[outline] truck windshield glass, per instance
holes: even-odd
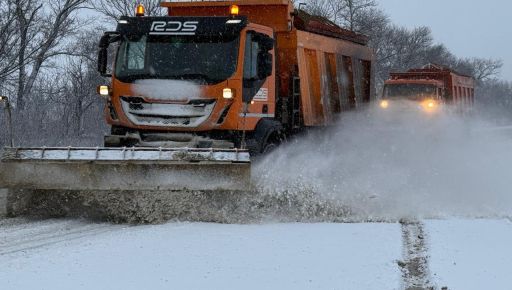
[[[404,98],[414,100],[420,100],[426,98],[432,98],[436,97],[437,88],[433,85],[413,84],[394,84],[392,85],[386,85],[384,93],[384,98]]]
[[[228,37],[216,35],[214,36],[143,36],[139,39],[133,41],[125,39],[121,44],[117,59],[115,74],[120,81],[127,82],[132,82],[139,79],[168,79],[191,80],[201,84],[214,84],[224,81],[234,74],[237,66],[239,36]]]

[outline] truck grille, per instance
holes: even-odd
[[[189,128],[198,127],[210,117],[216,103],[215,100],[208,99],[202,100],[195,100],[187,104],[150,103],[146,102],[140,98],[121,97],[121,102],[123,110],[130,121],[136,125],[143,126],[170,127]]]

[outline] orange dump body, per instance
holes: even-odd
[[[239,6],[239,17],[246,17],[247,25],[240,31],[240,36],[236,70],[230,77],[220,83],[199,85],[201,98],[212,100],[212,106],[196,107],[198,112],[197,116],[187,116],[185,112],[194,111],[186,106],[194,106],[190,99],[172,100],[155,99],[149,94],[140,94],[136,88],[137,84],[121,82],[114,73],[112,85],[112,97],[106,112],[108,124],[143,131],[176,132],[238,132],[245,130],[249,134],[256,129],[261,120],[268,119],[279,122],[288,135],[305,127],[331,125],[342,111],[350,109],[369,101],[374,96],[373,81],[373,51],[366,46],[367,41],[365,37],[340,28],[324,19],[310,16],[295,9],[290,0],[248,0],[244,1],[161,2],[161,6],[169,8],[169,19],[176,17],[236,17],[230,14],[230,6],[234,4]],[[246,45],[248,36],[253,33],[262,34],[274,39],[274,48],[268,52],[272,55],[272,74],[265,79],[249,103],[244,104],[244,70],[249,49]],[[164,116],[161,110],[153,116],[130,116],[127,105],[123,103],[123,99],[134,97],[139,98],[150,104],[160,104],[162,108],[181,105],[183,115],[177,116]],[[224,89],[232,89],[233,98],[223,98]],[[141,119],[145,122],[133,122]]]

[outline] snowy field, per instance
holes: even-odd
[[[54,220],[31,222],[21,219],[0,221],[0,289],[301,289],[405,289],[399,262],[404,254],[401,225],[397,223],[334,224],[330,223],[307,224],[228,225],[200,223],[174,223],[152,226],[122,226],[71,220]],[[512,223],[507,220],[430,220],[424,222],[427,243],[429,274],[436,289],[446,286],[450,289],[508,289],[512,264]]]

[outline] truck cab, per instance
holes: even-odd
[[[475,82],[472,77],[460,74],[447,67],[435,64],[427,64],[421,68],[411,69],[406,72],[395,72],[390,74],[390,78],[385,82],[382,97],[380,103],[381,110],[389,110],[394,107],[399,103],[409,103],[409,108],[416,107],[422,111],[428,113],[436,113],[446,108],[454,109],[459,112],[466,112],[472,107],[474,100],[474,88]],[[411,105],[419,104],[419,106],[410,106]]]
[[[433,80],[405,80],[389,80],[385,82],[382,99],[380,103],[381,108],[387,109],[391,106],[395,106],[398,104],[406,105],[406,103],[413,104],[419,104],[419,106],[413,106],[419,108],[426,112],[432,113],[439,110],[444,104],[444,99],[443,95],[445,91],[444,85],[441,81]]]
[[[113,127],[112,135],[106,137],[106,145],[114,146],[155,142],[159,146],[182,146],[236,147],[241,145],[225,140],[240,140],[234,136],[228,139],[226,135],[238,135],[245,130],[253,130],[259,118],[273,115],[275,110],[274,41],[272,28],[248,22],[247,17],[237,15],[235,10],[231,16],[209,16],[122,17],[119,21],[116,31],[106,33],[101,41],[99,69],[103,76],[112,76],[112,84],[106,96],[108,101],[106,115],[107,123]],[[106,73],[107,49],[111,43],[118,43],[112,75]],[[231,10],[238,9],[232,6]]]

